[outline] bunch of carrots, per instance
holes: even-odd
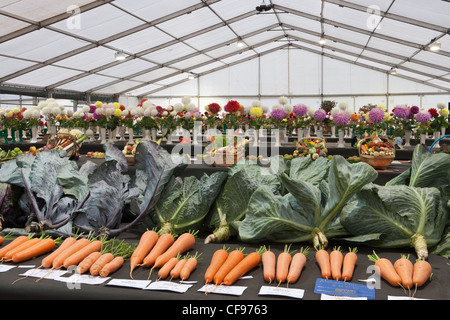
[[[100,239],[91,237],[67,237],[63,241],[59,238],[55,240],[48,236],[43,236],[39,238],[30,235],[28,236],[18,236],[4,247],[0,249],[0,258],[3,261],[10,261],[18,263],[50,253],[41,260],[41,264],[38,268],[44,268],[52,270],[64,268],[68,268],[72,266],[76,267],[79,273],[84,273],[88,271],[93,275],[97,275],[104,277],[117,270],[122,266],[126,257],[130,255],[126,252],[134,249],[122,241],[118,244],[115,239],[106,240],[105,238]],[[60,245],[53,251],[58,243]]]
[[[197,252],[194,256],[186,255],[184,257],[180,256],[194,247],[196,240],[196,236],[197,232],[186,232],[176,237],[169,233],[165,233],[159,236],[157,232],[153,230],[147,230],[142,234],[140,239],[130,258],[130,278],[132,278],[132,272],[139,266],[150,267],[149,279],[154,268],[160,268],[158,275],[160,279],[166,278],[170,275],[172,279],[180,278],[182,280],[186,280],[195,269],[197,265],[197,261],[200,255]]]
[[[393,264],[388,258],[380,258],[374,251],[373,254],[368,256],[370,261],[374,262],[376,268],[381,277],[394,287],[402,287],[405,291],[407,288],[411,296],[411,288],[415,287],[412,296],[415,295],[417,288],[422,286],[429,280],[431,280],[432,274],[432,268],[430,263],[423,259],[417,259],[414,263],[409,260],[409,256],[401,255]]]
[[[334,247],[330,253],[322,247],[316,249],[315,257],[318,265],[320,269],[322,278],[328,279],[348,281],[352,278],[357,261],[357,248],[351,249],[344,255],[340,249],[340,247]]]
[[[279,254],[277,258],[274,252],[270,250],[265,250],[262,256],[263,274],[264,280],[270,283],[274,280],[277,280],[278,286],[282,283],[287,282],[287,285],[294,283],[298,280],[306,264],[307,259],[306,257],[309,251],[309,248],[303,249],[302,247],[298,253],[290,252],[290,246],[285,245],[284,251]]]
[[[216,285],[225,285],[229,286],[233,284],[241,277],[259,265],[261,261],[261,256],[265,250],[264,246],[257,250],[246,255],[243,252],[245,248],[238,248],[229,252],[227,248],[224,248],[216,250],[213,255],[204,276],[205,284],[213,282]]]

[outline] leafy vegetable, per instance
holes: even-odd
[[[362,242],[379,247],[413,247],[419,259],[428,257],[428,248],[437,244],[440,240],[448,219],[447,199],[443,198],[439,190],[435,187],[427,188],[422,188],[406,186],[379,186],[371,184],[357,194],[354,201],[345,206],[341,215],[341,223],[354,236],[346,239],[350,241]]]
[[[281,175],[284,186],[290,192],[284,196],[275,195],[270,189],[265,186],[258,188],[250,199],[247,213],[239,228],[239,235],[242,240],[253,242],[265,240],[280,242],[291,242],[312,241],[315,247],[321,246],[326,247],[330,238],[347,235],[348,233],[339,222],[339,214],[346,203],[365,185],[376,179],[378,173],[369,165],[364,163],[350,164],[342,156],[334,156],[329,164],[328,181],[322,180],[317,186],[310,182],[291,178],[285,173]]]
[[[185,232],[190,229],[197,229],[203,222],[211,207],[219,193],[226,178],[227,172],[216,172],[209,176],[205,174],[199,179],[193,176],[182,178],[173,176],[164,189],[164,192],[153,209],[160,227],[159,234],[168,233],[179,234]]]

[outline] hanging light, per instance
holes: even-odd
[[[397,69],[393,67],[392,67],[389,72],[389,74],[393,75],[397,74]]]
[[[188,78],[189,80],[193,80],[195,77],[195,75],[191,73],[189,73]]]
[[[243,40],[239,38],[237,42],[236,43],[237,47],[244,47],[245,45],[244,41]]]
[[[126,59],[126,55],[122,52],[117,51],[115,54],[115,59],[118,61],[122,61]]]
[[[326,43],[326,39],[322,36],[319,41],[319,43],[320,45],[324,45]]]
[[[441,46],[441,43],[438,41],[436,41],[432,43],[429,47],[430,50],[432,51],[436,51],[440,50]]]

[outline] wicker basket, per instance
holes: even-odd
[[[241,159],[243,158],[244,154],[243,152],[237,152],[233,154],[231,153],[212,153],[209,155],[213,166],[216,167],[230,167],[235,164]]]
[[[369,137],[360,140],[358,144],[358,149],[360,160],[366,163],[367,163],[376,169],[385,170],[392,162],[395,158],[395,148],[393,147],[392,150],[394,154],[393,155],[381,156],[377,156],[365,155],[361,153],[361,145],[367,141],[368,140],[376,141],[377,137],[380,141],[384,142],[388,142],[394,147],[394,143],[389,139],[383,136],[376,136],[373,140]]]
[[[76,155],[80,149],[82,144],[82,142],[77,142],[77,138],[74,136],[68,133],[58,133],[57,135],[58,139],[70,139],[73,141],[73,145],[68,149],[65,151],[67,152],[66,156],[70,158],[71,157]]]

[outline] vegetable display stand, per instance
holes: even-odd
[[[358,142],[358,147],[360,159],[364,162],[367,163],[376,169],[384,170],[391,164],[395,157],[395,150],[394,145],[392,141],[385,137],[377,135],[373,137],[368,136]]]
[[[78,139],[74,136],[70,134],[66,133],[58,133],[57,136],[57,140],[55,144],[55,148],[66,151],[68,153],[64,156],[70,157],[69,158],[76,155],[81,147],[83,141],[79,141],[82,139]]]

